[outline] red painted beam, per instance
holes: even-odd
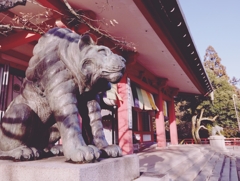
[[[54,0],[38,0],[38,4],[39,3],[44,6],[48,8],[52,9],[59,12],[60,13],[66,14],[67,10],[67,8],[62,1],[56,0],[58,1]]]
[[[5,51],[19,46],[23,44],[26,44],[35,40],[37,40],[39,39],[41,35],[39,34],[30,33],[26,31],[22,31],[22,32],[17,33],[6,37],[1,39],[0,42],[0,51]]]

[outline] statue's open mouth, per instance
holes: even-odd
[[[125,68],[120,69],[115,71],[105,71],[107,70],[102,71],[103,76],[104,75],[107,75],[115,73],[120,73],[124,74],[125,70]]]

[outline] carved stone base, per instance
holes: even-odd
[[[139,159],[137,155],[133,154],[134,155],[128,155],[121,157],[117,158],[113,158],[103,159],[99,162],[95,163],[77,164],[65,162],[65,157],[53,157],[45,159],[34,161],[19,162],[15,162],[7,160],[0,160],[0,180],[3,181],[53,181],[53,180],[60,181],[113,181],[129,181],[139,177]]]
[[[208,138],[210,142],[211,147],[218,149],[220,149],[226,151],[227,151],[225,144],[225,138],[224,136],[214,135],[216,136],[211,136]]]

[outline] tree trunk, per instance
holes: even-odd
[[[196,136],[195,135],[196,123],[197,119],[197,115],[194,115],[192,118],[192,136],[194,140],[195,143],[197,143]]]
[[[204,120],[213,121],[211,122],[215,121],[215,119],[219,116],[215,116],[214,118],[203,117],[203,115],[204,109],[201,109],[201,111],[199,119],[197,119],[197,115],[194,115],[192,118],[192,135],[194,140],[196,144],[201,144],[201,139],[199,135],[199,131],[202,127],[203,128],[207,130],[207,128],[205,126],[201,125],[201,122]]]

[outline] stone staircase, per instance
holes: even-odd
[[[228,153],[224,152],[223,153],[215,150],[211,150],[207,151],[203,151],[205,152],[202,158],[198,159],[190,169],[189,167],[187,171],[186,169],[186,174],[183,174],[178,178],[174,180],[185,181],[189,180],[198,181],[238,181],[238,179],[236,167],[236,160],[233,156]]]
[[[140,161],[140,170],[142,173],[140,177],[135,180],[137,181],[190,181],[238,181],[238,178],[236,164],[236,159],[234,155],[231,151],[227,150],[215,150],[210,147],[210,145],[180,145],[176,146],[170,146],[169,148],[161,149],[157,149],[153,147],[138,154]]]

